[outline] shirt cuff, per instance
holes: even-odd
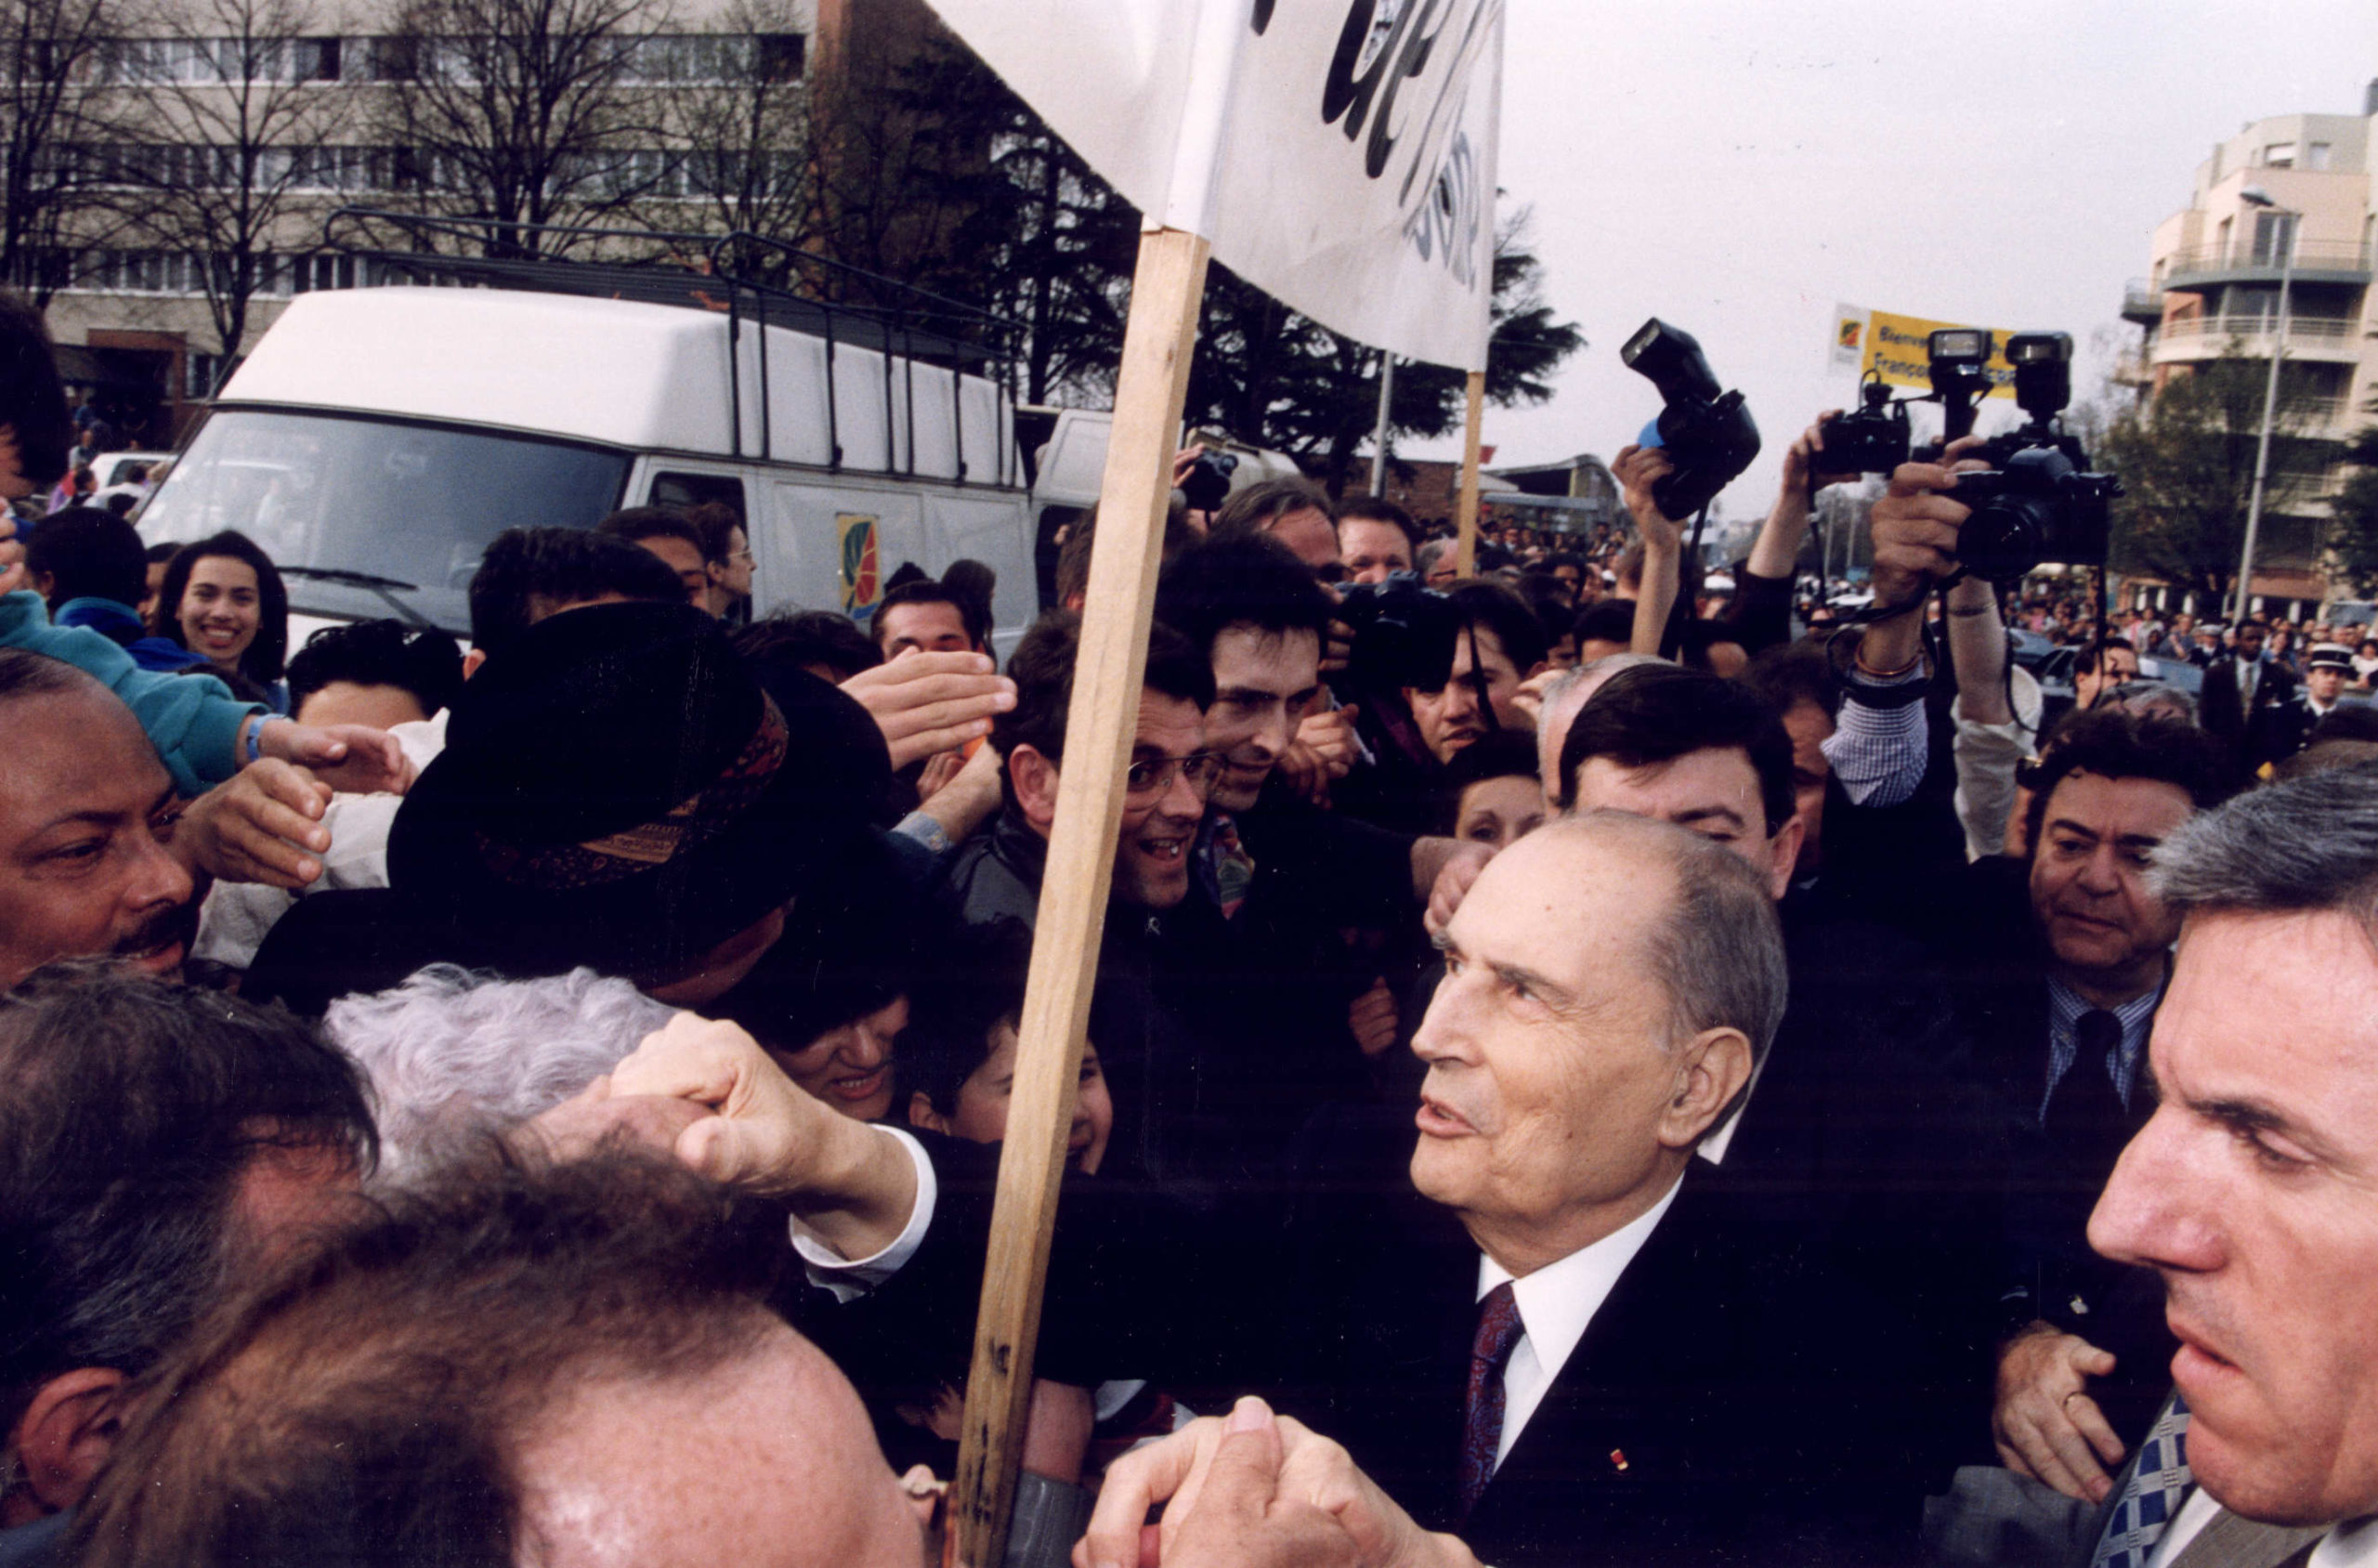
[[[806,1228],[796,1216],[790,1223],[791,1244],[804,1263],[810,1283],[831,1293],[840,1303],[850,1301],[888,1281],[916,1255],[930,1226],[937,1197],[937,1185],[931,1159],[917,1140],[897,1129],[879,1125],[875,1130],[897,1141],[915,1166],[917,1187],[914,1204],[907,1226],[890,1245],[869,1258],[853,1261],[843,1259]]]
[[[920,809],[909,813],[895,826],[891,831],[918,843],[936,856],[947,854],[953,845],[946,827]]]
[[[1927,716],[1921,702],[1901,700],[1890,705],[1875,705],[1860,699],[1862,693],[1920,689],[1927,679],[1920,667],[1897,677],[1878,679],[1853,669],[1846,676],[1836,732],[1821,748],[1852,804],[1884,808],[1911,799],[1923,777],[1929,758]]]

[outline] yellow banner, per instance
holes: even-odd
[[[1862,377],[1872,371],[1889,385],[1927,389],[1929,385],[1927,341],[1931,332],[1966,325],[1901,315],[1881,310],[1842,306],[1836,308],[1829,348],[1832,362],[1843,368],[1855,367]],[[1994,347],[1986,371],[1993,385],[1989,397],[2013,397],[2013,372],[2004,355],[2009,333],[1991,328]]]

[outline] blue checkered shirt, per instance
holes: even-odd
[[[2049,980],[2049,1064],[2039,1112],[2044,1127],[2047,1104],[2068,1072],[2074,1067],[2077,1048],[2075,1025],[2082,1014],[2093,1007],[2052,976]],[[2163,987],[2159,983],[2154,988],[2110,1010],[2121,1023],[2122,1034],[2112,1068],[2113,1084],[2124,1107],[2130,1107],[2134,1085]]]

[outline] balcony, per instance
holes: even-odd
[[[2165,322],[2149,353],[2157,365],[2213,359],[2232,350],[2250,358],[2267,357],[2272,350],[2274,318],[2262,315],[2241,315],[2185,318]],[[2296,315],[2287,319],[2285,355],[2298,361],[2355,364],[2363,357],[2358,323],[2349,319]]]
[[[2281,273],[2282,247],[2241,242],[2177,252],[2165,258],[2162,276],[2166,288],[2200,289],[2232,282],[2278,281]],[[2304,241],[2296,244],[2293,276],[2296,281],[2366,286],[2371,281],[2372,260],[2370,249],[2355,242]]]
[[[2133,279],[2125,285],[2121,312],[2123,320],[2151,327],[2161,322],[2163,312],[2163,294],[2161,289],[2151,286],[2146,279]]]

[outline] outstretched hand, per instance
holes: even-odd
[[[266,718],[260,738],[262,755],[308,769],[337,793],[405,793],[415,773],[399,740],[387,731],[361,725],[307,725],[284,719]]]
[[[324,868],[320,858],[331,846],[331,835],[320,822],[333,792],[329,786],[293,764],[268,758],[252,765],[191,803],[176,825],[172,851],[187,869],[229,882],[261,883],[294,891],[320,879]]]
[[[1681,524],[1662,513],[1652,492],[1657,481],[1676,472],[1674,464],[1663,449],[1631,444],[1622,448],[1612,463],[1612,472],[1621,484],[1624,500],[1649,553],[1674,552],[1681,549]]]
[[[895,769],[989,735],[995,715],[1013,710],[1016,699],[1014,682],[994,673],[993,661],[986,655],[967,652],[937,653],[911,650],[841,684],[841,689],[862,704],[882,730]]]

